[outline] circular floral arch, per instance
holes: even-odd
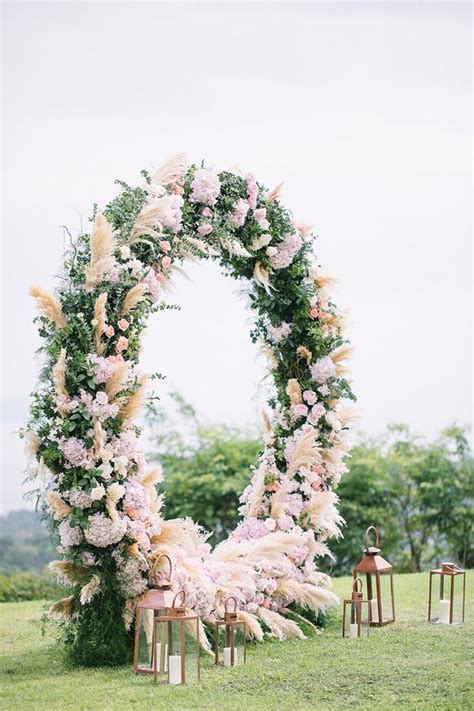
[[[120,192],[102,211],[94,210],[92,233],[80,235],[65,258],[63,274],[56,295],[31,287],[41,313],[37,318],[45,362],[31,406],[29,423],[23,434],[36,461],[30,473],[62,559],[50,564],[62,582],[71,587],[71,594],[50,607],[50,615],[61,623],[68,652],[74,661],[87,664],[120,663],[130,656],[130,630],[136,603],[154,581],[154,563],[162,553],[168,553],[175,563],[174,588],[185,588],[188,602],[206,623],[221,611],[225,596],[235,595],[251,636],[261,638],[265,632],[280,638],[302,635],[294,607],[317,611],[334,601],[327,577],[317,571],[314,558],[327,554],[326,538],[338,535],[341,523],[334,488],[346,468],[344,459],[349,449],[346,432],[351,412],[346,402],[354,397],[343,372],[349,349],[341,331],[343,316],[330,298],[331,280],[322,273],[312,254],[313,240],[309,227],[296,223],[278,199],[279,188],[269,192],[251,176],[186,164],[176,156],[150,176],[143,171],[144,185],[136,188],[119,181]],[[139,446],[137,415],[147,396],[147,379],[138,368],[141,334],[151,313],[166,307],[162,298],[174,270],[189,258],[217,259],[228,274],[244,282],[255,318],[250,338],[260,343],[268,359],[273,382],[266,414],[264,441],[249,484],[241,498],[241,522],[227,540],[211,551],[205,532],[189,519],[163,521],[156,486],[163,476],[159,467],[148,469]]]

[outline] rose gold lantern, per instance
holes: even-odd
[[[355,639],[369,635],[370,623],[370,608],[368,600],[363,600],[363,595],[362,590],[363,584],[361,578],[355,578],[353,582],[353,588],[351,598],[344,600],[343,605],[342,634],[342,638]]]
[[[153,641],[155,652],[153,656],[153,669],[155,681],[175,685],[187,684],[199,681],[200,677],[199,636],[199,620],[198,616],[186,613],[185,602],[185,593],[182,589],[174,598],[171,606],[167,610],[165,615],[155,617]],[[181,605],[176,605],[179,598]]]
[[[460,624],[464,622],[465,612],[465,600],[466,572],[455,564],[448,562],[443,562],[440,569],[430,570],[429,594],[428,611],[428,621],[437,624]],[[435,588],[435,596],[438,603],[433,603],[433,583]],[[455,580],[460,576],[459,583],[455,584]]]
[[[152,673],[154,650],[153,640],[154,622],[155,617],[165,614],[167,609],[171,606],[173,599],[173,593],[171,589],[172,565],[170,557],[164,553],[156,559],[153,569],[154,574],[159,562],[163,558],[169,562],[169,572],[167,577],[159,582],[154,589],[150,589],[138,603],[136,613],[135,641],[134,652],[134,672],[139,673]]]
[[[246,663],[246,625],[245,621],[239,619],[237,609],[237,601],[235,597],[230,597],[225,601],[224,610],[224,619],[215,621],[215,664],[227,667],[231,667]],[[234,607],[233,611],[229,611],[228,606],[233,601]]]
[[[365,540],[364,557],[353,571],[354,579],[363,573],[366,578],[367,597],[370,611],[370,626],[384,626],[395,621],[395,608],[393,578],[393,566],[384,559],[380,554],[378,530],[374,526],[370,526],[365,533]],[[369,546],[369,535],[372,531],[375,537],[374,546]]]

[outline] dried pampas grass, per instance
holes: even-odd
[[[179,546],[183,542],[185,535],[185,531],[183,527],[183,519],[171,519],[163,522],[161,525],[161,530],[159,534],[152,536],[151,541],[154,545],[158,545],[162,546],[169,545],[174,545]]]
[[[266,197],[266,202],[268,206],[270,204],[280,197],[282,190],[284,186],[284,183],[281,183],[278,185],[270,191]]]
[[[297,441],[293,451],[288,461],[287,470],[287,474],[289,478],[292,478],[297,471],[302,467],[307,467],[319,460],[320,460],[319,448],[316,442],[316,432],[313,430],[302,435]]]
[[[124,299],[121,312],[122,316],[127,314],[139,304],[139,303],[147,298],[147,294],[149,289],[147,284],[141,282],[132,287],[127,293]]]
[[[256,616],[248,612],[243,610],[239,610],[238,613],[239,618],[245,622],[246,628],[246,637],[249,639],[255,639],[259,641],[263,641],[264,634]]]
[[[116,506],[119,500],[121,499],[125,492],[125,487],[117,482],[113,482],[107,489],[106,500],[105,500],[107,512],[110,518],[114,521],[118,521],[118,513],[116,509]]]
[[[89,604],[94,596],[100,591],[101,578],[98,575],[94,574],[89,582],[81,588],[80,595],[80,603],[83,605]]]
[[[59,492],[55,491],[51,491],[45,496],[45,501],[50,512],[55,520],[60,520],[66,517],[72,513],[72,508],[64,500],[61,496]]]
[[[64,328],[67,324],[67,321],[63,313],[59,300],[55,297],[42,289],[33,285],[28,292],[36,299],[37,305],[41,314],[56,325],[60,329]]]
[[[337,510],[336,505],[339,500],[336,494],[332,491],[324,491],[314,492],[311,498],[304,506],[303,513],[307,515],[315,529],[319,532],[318,536],[320,540],[327,537],[332,536],[339,538],[341,534],[340,528],[343,524],[344,520]]]
[[[152,173],[151,180],[151,185],[157,185],[167,187],[176,183],[182,178],[186,170],[186,156],[182,153],[172,155]]]
[[[122,420],[133,419],[137,414],[145,402],[146,400],[146,385],[148,381],[148,376],[142,376],[139,381],[138,389],[130,397],[120,412],[120,416]]]
[[[158,483],[163,482],[163,472],[161,466],[157,466],[145,474],[140,481],[141,485],[145,487],[149,487],[154,486]]]
[[[120,391],[124,390],[128,380],[130,369],[130,363],[126,360],[121,362],[117,363],[111,376],[105,385],[105,390],[110,402]]]
[[[42,441],[34,431],[30,430],[24,433],[25,449],[27,454],[32,457],[36,454],[40,446]]]
[[[271,371],[278,367],[278,362],[275,356],[274,350],[267,344],[263,343],[259,349],[258,354],[264,356],[268,359]]]
[[[304,346],[299,346],[297,349],[297,355],[299,359],[304,359],[308,365],[310,365],[312,361],[312,355],[311,351]]]
[[[252,517],[257,516],[260,510],[265,489],[265,469],[263,465],[260,466],[252,480],[252,489],[251,498],[249,499],[247,511],[247,517]]]
[[[280,640],[291,638],[305,639],[305,635],[295,622],[290,621],[278,613],[259,606],[258,611],[258,616],[269,630],[272,636]]]
[[[94,424],[94,428],[93,445],[95,457],[97,459],[103,459],[104,447],[106,440],[106,434],[104,430],[100,421],[96,420]]]
[[[258,286],[262,287],[269,295],[271,289],[275,289],[271,285],[269,281],[269,275],[267,270],[263,267],[261,263],[257,261],[255,265],[253,273],[253,277]]]
[[[347,367],[345,362],[350,356],[352,352],[352,348],[347,345],[343,345],[335,350],[331,355],[331,357],[335,365],[336,373],[337,376],[343,376],[347,371]]]
[[[96,298],[94,306],[94,320],[95,324],[94,331],[94,343],[97,355],[102,355],[105,350],[105,346],[102,341],[102,336],[107,326],[105,305],[107,301],[108,296],[107,292],[103,292]]]
[[[287,385],[286,392],[289,397],[292,404],[299,404],[303,402],[302,393],[301,388],[297,379],[289,379]]]
[[[274,595],[283,598],[285,606],[295,602],[302,607],[311,609],[317,611],[331,604],[336,604],[338,600],[337,596],[327,589],[305,582],[301,583],[293,579],[287,578],[281,578],[277,580],[277,587]]]
[[[62,348],[59,355],[58,359],[52,369],[52,378],[55,391],[58,396],[67,396],[68,394],[65,383],[66,363],[66,350]]]
[[[102,213],[98,213],[95,220],[94,228],[90,237],[90,262],[85,271],[85,289],[89,292],[101,281],[113,265],[115,261],[113,255],[116,245],[113,228]]]
[[[56,602],[49,608],[48,612],[48,616],[52,621],[61,622],[69,620],[73,616],[74,602],[74,596],[70,596],[62,599]]]
[[[90,569],[85,566],[75,564],[69,561],[63,560],[53,560],[48,565],[49,570],[55,574],[59,579],[67,584],[75,584],[81,581],[90,573]]]
[[[285,512],[284,509],[285,501],[286,497],[289,492],[291,485],[291,480],[287,477],[283,477],[280,488],[272,495],[271,500],[271,516],[274,520],[278,520]]]

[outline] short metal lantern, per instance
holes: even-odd
[[[226,599],[224,606],[224,619],[215,621],[215,664],[227,667],[231,667],[246,663],[246,622],[238,618],[237,605],[237,601],[235,597],[230,597]],[[229,611],[228,606],[232,601],[234,604],[234,609]]]
[[[166,614],[154,618],[154,634],[153,639],[155,650],[153,658],[153,669],[155,681],[169,684],[180,685],[198,682],[200,677],[199,638],[199,618],[195,615],[186,613],[185,602],[185,593],[182,589],[174,598],[171,607],[167,609]],[[179,597],[180,605],[176,604]]]
[[[368,600],[363,600],[363,595],[362,590],[363,586],[361,578],[355,578],[353,582],[352,594],[350,599],[345,599],[343,603],[342,638],[355,639],[369,635],[370,623],[370,608]]]
[[[374,526],[370,526],[365,533],[365,540],[364,557],[353,570],[353,578],[365,573],[367,593],[370,610],[370,626],[382,626],[395,622],[395,606],[393,580],[393,566],[384,559],[380,554],[378,530]],[[374,545],[369,546],[369,536],[372,531],[375,536]]]
[[[437,624],[460,624],[464,622],[465,612],[465,602],[466,572],[455,564],[450,562],[443,562],[440,569],[430,570],[429,594],[428,611],[428,621]],[[461,576],[459,583],[455,584],[455,579]],[[435,586],[435,591],[433,596],[433,583]],[[434,596],[437,600],[437,602],[432,601]]]
[[[153,673],[153,642],[154,620],[157,616],[165,614],[167,609],[172,605],[173,593],[171,589],[172,563],[169,555],[163,554],[156,559],[153,569],[154,574],[161,559],[167,560],[169,564],[168,576],[155,585],[155,589],[150,589],[137,605],[135,634],[134,657],[134,672],[139,673]]]

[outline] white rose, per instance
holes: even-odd
[[[90,495],[92,500],[94,501],[99,500],[103,498],[105,494],[105,489],[103,485],[99,484],[90,491]]]
[[[276,521],[272,518],[267,518],[264,523],[265,527],[270,531],[271,531],[275,530],[276,526]]]
[[[266,250],[266,254],[271,257],[271,256],[275,256],[278,252],[278,250],[277,248],[273,246],[269,246]]]
[[[103,463],[99,468],[100,473],[102,477],[106,480],[111,479],[112,467],[109,463]]]
[[[123,259],[127,259],[131,256],[131,252],[130,247],[129,247],[125,245],[121,247],[120,248],[120,253]]]

